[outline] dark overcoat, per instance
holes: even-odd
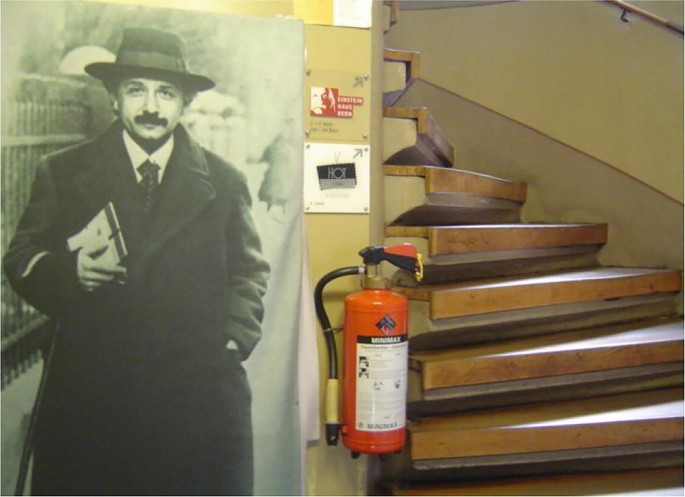
[[[65,494],[137,494],[243,494],[252,492],[252,435],[249,386],[241,363],[261,338],[262,302],[270,269],[261,254],[260,240],[250,213],[251,201],[243,173],[198,145],[180,125],[175,132],[175,145],[151,215],[142,214],[142,196],[123,144],[121,124],[117,121],[98,138],[45,158],[38,167],[31,198],[4,259],[5,272],[13,286],[24,299],[57,321],[56,343],[37,425],[33,485],[34,493]],[[125,264],[129,275],[125,284],[109,283],[90,293],[83,291],[77,281],[76,254],[68,252],[66,240],[78,232],[111,200],[115,205],[129,251]],[[30,263],[43,251],[49,253],[31,267]],[[227,349],[228,341],[236,342],[239,351]]]

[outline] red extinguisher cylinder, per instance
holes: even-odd
[[[368,289],[346,296],[345,303],[344,346],[343,355],[343,415],[342,434],[343,444],[354,453],[383,454],[400,451],[406,444],[406,405],[408,349],[407,333],[408,301],[405,296],[386,289]]]

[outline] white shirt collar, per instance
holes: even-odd
[[[138,145],[130,136],[125,129],[123,133],[124,144],[129,156],[135,174],[138,182],[142,181],[142,176],[137,169],[141,164],[148,160],[156,164],[160,167],[159,174],[159,181],[161,182],[169,160],[174,148],[174,138],[173,133],[168,141],[157,150],[150,155]]]

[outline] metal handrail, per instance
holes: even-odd
[[[684,32],[683,26],[656,15],[652,13],[621,0],[599,0],[605,3],[618,7],[623,11],[622,20],[625,20],[623,16],[628,12],[632,13],[660,26],[680,34],[682,36]]]
[[[496,5],[504,3],[519,2],[523,0],[460,0],[456,2],[453,0],[404,0],[398,2],[400,10],[429,10],[462,7],[478,7]],[[656,15],[652,13],[621,0],[597,0],[600,2],[612,5],[622,10],[621,19],[625,22],[629,22],[625,17],[628,12],[632,13],[649,21],[679,34],[683,36],[683,26]],[[397,2],[389,2],[394,5]]]

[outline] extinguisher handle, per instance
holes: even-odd
[[[369,246],[359,251],[359,255],[363,258],[365,264],[376,265],[380,264],[382,261],[386,261],[402,269],[412,272],[420,280],[423,275],[423,270],[420,255],[417,250],[412,244],[406,243],[388,247],[380,246]]]

